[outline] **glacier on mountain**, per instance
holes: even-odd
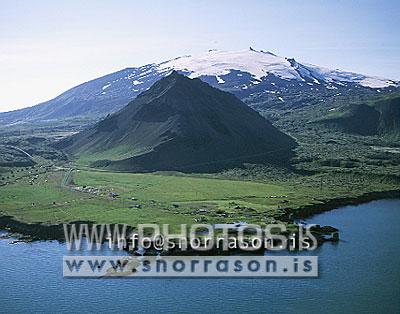
[[[376,88],[382,88],[396,85],[396,82],[387,79],[338,70],[334,70],[305,63],[302,64],[292,59],[281,57],[269,52],[260,51],[250,48],[251,49],[240,51],[227,51],[209,50],[207,53],[194,56],[189,55],[177,58],[155,65],[161,73],[170,70],[180,71],[188,74],[189,78],[194,78],[204,76],[215,76],[219,83],[223,76],[229,74],[233,70],[250,73],[254,79],[260,80],[270,74],[285,80],[290,80],[305,81],[307,78],[316,84],[320,84],[320,82],[341,84],[348,83],[355,83],[365,87]]]

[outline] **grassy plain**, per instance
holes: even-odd
[[[52,167],[47,169],[38,164],[33,168],[16,173],[0,189],[0,214],[11,216],[20,221],[34,223],[54,224],[77,221],[89,221],[99,223],[125,223],[134,227],[139,223],[165,223],[176,225],[184,223],[189,224],[204,222],[213,223],[246,221],[256,223],[270,223],[281,219],[285,209],[320,203],[324,200],[340,197],[355,197],[369,191],[368,186],[362,183],[350,190],[344,183],[339,184],[339,178],[315,176],[302,177],[298,176],[283,181],[273,180],[255,180],[233,178],[227,179],[228,175],[189,175],[165,173],[142,174],[106,172],[89,169],[76,169],[69,174],[70,170]],[[395,185],[376,182],[373,190],[392,190]],[[66,184],[62,184],[68,176]],[[343,183],[345,177],[341,176]]]

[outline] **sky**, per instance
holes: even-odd
[[[106,74],[125,68],[163,61],[183,55],[202,53],[210,49],[231,50],[243,50],[250,46],[308,63],[400,80],[400,1],[394,0],[383,1],[355,0],[286,1],[246,0],[217,1],[213,0],[124,1],[116,0],[112,1],[92,0],[79,1],[27,0],[0,0],[0,112],[31,106],[50,99],[76,85]]]

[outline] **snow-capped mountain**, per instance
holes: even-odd
[[[278,56],[270,52],[257,51],[251,48],[243,51],[222,51],[212,50],[197,56],[183,56],[157,64],[150,64],[134,68],[129,68],[86,82],[71,89],[51,100],[35,106],[7,113],[0,113],[0,122],[7,123],[31,120],[47,120],[71,118],[81,118],[96,119],[120,109],[142,92],[148,89],[155,82],[175,70],[192,78],[199,78],[213,86],[232,93],[256,108],[287,103],[298,99],[299,95],[306,96],[328,95],[332,96],[347,93],[375,93],[394,90],[399,88],[399,82],[391,80],[344,71],[325,68],[305,63],[300,63],[293,59]]]
[[[162,63],[158,67],[162,70],[168,70],[173,69],[179,71],[186,72],[190,78],[209,76],[210,77],[215,77],[219,84],[224,84],[223,76],[227,75],[234,71],[239,72],[247,73],[251,75],[250,84],[257,84],[269,75],[273,75],[281,79],[288,80],[296,80],[300,82],[305,82],[310,81],[316,84],[324,83],[328,86],[335,84],[355,83],[364,87],[379,88],[383,88],[396,85],[396,82],[382,78],[367,76],[360,74],[338,70],[333,70],[305,63],[301,64],[292,59],[281,57],[269,52],[257,51],[250,47],[248,50],[235,52],[211,50],[204,54],[196,57],[186,56],[178,58]]]

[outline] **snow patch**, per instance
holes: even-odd
[[[215,76],[218,82],[218,84],[223,84],[226,82],[224,80],[217,75],[218,76]]]
[[[359,82],[359,84],[365,87],[376,88],[382,88],[396,85],[395,83],[389,80],[384,79],[376,77],[365,77],[364,79]]]
[[[227,75],[233,70],[250,73],[255,79],[260,79],[270,73],[276,76],[287,80],[294,79],[301,80],[301,77],[285,58],[252,50],[247,50],[243,51],[210,51],[204,54],[196,56],[186,56],[178,58],[159,64],[159,69],[173,69],[178,71],[189,72],[189,77],[193,78],[201,76],[216,76]]]
[[[343,83],[354,83],[360,85],[364,87],[377,88],[381,88],[398,85],[393,81],[382,78],[372,76],[368,76],[352,72],[343,71],[338,69],[330,69],[325,67],[321,67],[310,64],[304,63],[304,67],[308,70],[313,77],[316,77],[323,81],[330,83],[335,83],[342,86],[347,86]]]
[[[336,89],[338,88],[332,85],[326,85],[326,88],[332,90]]]
[[[110,82],[109,84],[106,85],[102,87],[102,90],[104,90],[111,86]]]

